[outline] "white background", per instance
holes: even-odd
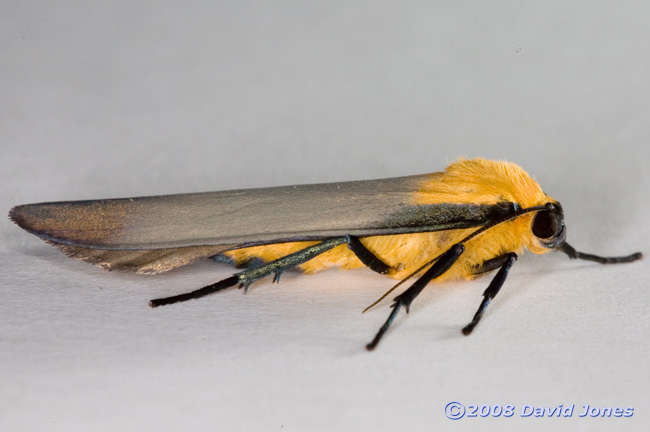
[[[459,156],[507,159],[521,164],[565,208],[569,240],[577,249],[607,255],[649,252],[650,8],[647,2],[490,1],[416,2],[345,1],[338,2],[160,1],[3,1],[0,7],[0,209],[30,202],[119,197],[387,177],[437,171]],[[152,310],[147,300],[200,287],[232,274],[232,267],[207,261],[154,277],[109,272],[71,259],[4,219],[0,223],[0,428],[4,431],[218,430],[222,431],[441,430],[641,430],[650,423],[648,261],[608,267],[586,262],[571,262],[562,254],[522,256],[473,336],[459,334],[474,313],[489,279],[428,287],[372,354],[362,349],[388,315],[388,302],[363,316],[360,312],[394,282],[367,270],[344,272],[331,270],[312,276],[285,273],[280,286],[258,281],[247,296],[235,289],[198,301]],[[443,408],[451,400],[469,404],[515,404],[515,417],[447,420]],[[573,418],[519,418],[523,404],[538,406],[576,405]],[[577,418],[584,404],[634,408],[633,418]]]

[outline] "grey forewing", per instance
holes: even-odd
[[[461,205],[455,204],[413,205],[413,194],[430,175],[421,175],[388,179],[254,189],[122,199],[37,204],[16,207],[14,218],[25,228],[47,240],[66,245],[113,250],[152,249],[208,245],[247,245],[327,238],[344,235],[366,236],[421,232],[480,226],[512,208],[512,204],[494,205]],[[81,213],[92,218],[95,213],[103,226],[89,228],[87,224],[74,225]],[[56,229],[45,229],[31,222],[40,217],[56,219]],[[105,230],[106,234],[98,235],[98,230]]]

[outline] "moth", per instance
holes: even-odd
[[[272,274],[276,283],[284,271],[296,266],[308,274],[332,267],[350,269],[365,266],[376,272],[398,279],[398,283],[370,307],[374,306],[409,279],[418,277],[408,288],[395,297],[389,317],[366,348],[370,350],[375,348],[401,309],[408,311],[413,301],[429,283],[474,278],[496,271],[472,320],[461,331],[468,336],[481,319],[488,305],[501,289],[513,264],[525,249],[537,255],[557,249],[571,257],[605,264],[630,262],[643,258],[640,252],[620,257],[604,257],[578,252],[566,242],[567,231],[561,204],[544,193],[536,181],[515,163],[480,159],[461,159],[448,166],[444,172],[385,179],[133,198],[32,204],[13,207],[8,216],[21,227],[54,245],[71,257],[95,264],[107,270],[125,270],[148,274],[161,273],[206,257],[231,261],[246,268],[223,280],[194,291],[149,301],[155,307],[199,298],[236,285],[247,289],[254,282]]]

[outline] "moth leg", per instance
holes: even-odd
[[[509,254],[505,254],[485,261],[481,264],[474,268],[473,274],[478,275],[490,272],[497,269],[501,268],[504,264],[509,258]]]
[[[382,274],[388,273],[391,269],[391,267],[382,261],[361,243],[358,237],[347,235],[345,237],[347,241],[348,247],[362,263],[375,272]]]
[[[406,290],[395,298],[392,307],[393,308],[387,320],[370,343],[366,345],[366,350],[373,350],[378,344],[403,306],[408,314],[408,312],[411,304],[429,282],[445,273],[457,260],[464,251],[465,248],[462,242],[454,245],[446,252],[418,279]]]
[[[154,299],[149,302],[150,307],[155,307],[199,298],[238,284],[246,289],[255,281],[273,273],[275,274],[274,280],[277,281],[281,273],[288,269],[305,262],[339,245],[349,242],[348,236],[344,236],[327,240],[311,246],[260,266],[247,269],[235,274],[230,277],[216,283],[191,292],[164,298]]]
[[[635,261],[641,259],[643,255],[639,252],[627,256],[617,257],[602,257],[590,254],[583,253],[578,251],[568,244],[569,243],[564,242],[561,246],[558,247],[559,250],[565,253],[572,259],[581,259],[585,260],[594,261],[603,264],[607,264],[626,263]]]
[[[237,274],[228,278],[194,291],[168,297],[155,299],[150,300],[149,305],[151,308],[185,301],[202,297],[224,289],[236,285],[239,280]]]
[[[462,329],[462,333],[465,335],[469,335],[481,319],[491,300],[496,296],[503,285],[506,279],[510,269],[518,257],[516,253],[512,252],[484,262],[482,268],[489,268],[489,270],[482,271],[481,273],[498,268],[497,262],[501,264],[500,269],[491,282],[483,294],[484,297],[471,322]]]

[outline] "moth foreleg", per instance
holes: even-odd
[[[518,257],[516,253],[512,252],[484,262],[482,266],[478,269],[485,269],[477,273],[483,273],[498,268],[498,263],[501,266],[498,272],[492,280],[483,294],[484,297],[471,322],[462,329],[462,333],[465,335],[470,335],[474,328],[479,322],[484,314],[487,307],[492,299],[496,296],[503,285],[506,279],[510,269]]]
[[[638,252],[627,256],[617,257],[602,257],[590,254],[583,253],[578,251],[568,244],[569,243],[564,242],[558,249],[565,253],[572,259],[579,259],[593,261],[603,264],[612,264],[633,262],[642,258],[642,253]]]

